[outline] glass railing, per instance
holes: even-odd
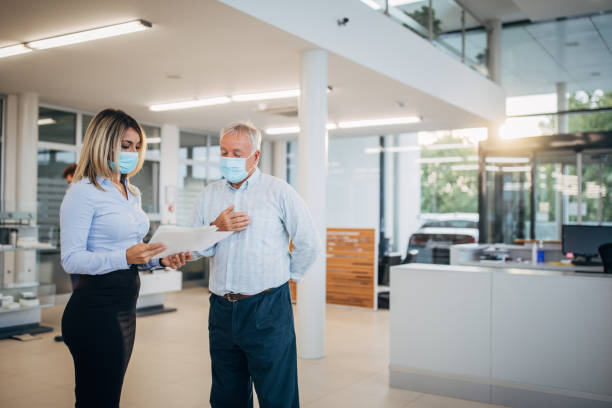
[[[485,76],[489,76],[487,65],[488,55],[488,40],[486,26],[466,9],[453,0],[360,0],[365,4],[385,14],[420,36],[430,41],[437,47],[458,60],[474,69]]]

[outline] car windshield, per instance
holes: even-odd
[[[424,224],[421,228],[471,228],[478,229],[478,223],[474,221],[468,220],[440,220],[436,221],[429,221]]]

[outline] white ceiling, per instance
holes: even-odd
[[[612,13],[599,15],[510,27],[504,29],[502,37],[502,80],[509,96],[548,93],[555,92],[555,83],[560,82],[567,82],[569,91],[602,89],[612,91]]]
[[[153,29],[138,33],[0,59],[0,93],[30,91],[39,92],[41,101],[94,112],[109,106],[122,108],[144,122],[176,124],[183,128],[215,132],[226,123],[248,118],[261,128],[297,125],[297,119],[257,111],[263,107],[255,102],[236,103],[178,111],[150,112],[147,107],[151,104],[252,92],[298,88],[300,73],[300,53],[313,45],[212,0],[152,0],[98,1],[59,0],[48,2],[29,0],[4,0],[0,17],[0,47],[31,40],[140,18],[153,22]],[[481,119],[464,111],[335,55],[330,55],[328,79],[334,90],[328,96],[329,120],[334,121],[418,115],[425,120],[419,124],[350,131],[331,131],[332,135],[358,135],[433,129],[476,127],[486,125]],[[297,105],[296,98],[266,103],[266,107]],[[395,101],[401,101],[405,107],[399,108]],[[168,79],[177,75],[181,79]]]
[[[612,9],[612,0],[513,0],[520,10],[523,11],[530,20],[535,21],[549,20],[561,17],[569,17],[594,13]]]

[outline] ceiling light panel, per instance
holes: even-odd
[[[79,32],[51,37],[46,39],[38,40],[26,43],[29,48],[38,49],[46,49],[85,42],[99,39],[112,37],[127,34],[146,30],[152,27],[151,23],[143,20],[136,20],[128,22]]]
[[[222,97],[218,97],[177,102],[161,104],[151,105],[149,109],[152,111],[163,111],[185,109],[205,106],[209,106],[229,103],[232,100],[228,97],[224,96]]]
[[[282,99],[296,97],[300,95],[300,89],[291,89],[293,90],[288,90],[265,92],[257,93],[243,94],[233,95],[231,98],[232,100],[237,102],[254,101],[266,100],[277,99]]]
[[[17,55],[31,52],[32,50],[28,48],[22,44],[18,44],[16,45],[0,48],[0,58],[2,58]]]

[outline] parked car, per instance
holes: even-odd
[[[478,214],[464,213],[452,213],[448,214],[425,214],[421,216],[425,221],[419,229],[409,237],[409,248],[446,248],[456,244],[473,243],[478,242]]]
[[[449,247],[456,244],[474,243],[478,242],[478,214],[464,213],[452,213],[450,214],[423,214],[421,217],[424,221],[420,228],[410,236],[407,250],[406,261],[410,258],[412,262],[449,264]]]

